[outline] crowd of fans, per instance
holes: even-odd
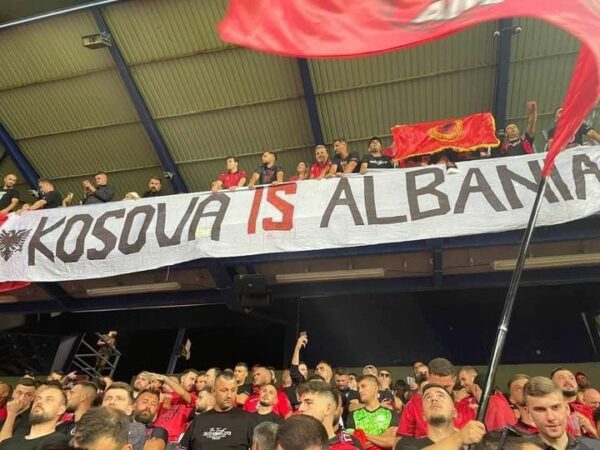
[[[384,149],[380,137],[374,137],[369,140],[366,154],[361,158],[358,153],[349,150],[347,141],[341,138],[334,141],[332,147],[333,157],[325,145],[315,146],[315,160],[311,166],[305,160],[298,163],[294,175],[285,180],[284,168],[277,163],[277,154],[272,151],[264,151],[261,163],[248,177],[247,172],[239,168],[239,160],[234,156],[225,157],[225,169],[212,184],[211,189],[215,192],[222,189],[232,190],[245,186],[251,188],[257,185],[267,185],[286,181],[295,182],[310,179],[320,180],[352,173],[366,174],[369,169],[385,169],[402,168],[438,164],[445,165],[449,174],[457,172],[457,162],[474,159],[511,156],[533,153],[537,119],[537,103],[531,100],[527,103],[528,113],[527,131],[522,135],[516,124],[510,123],[505,128],[506,139],[496,148],[483,151],[458,152],[448,148],[432,154],[402,159],[393,159],[396,152],[394,146]],[[56,190],[53,181],[42,177],[38,183],[38,191],[34,193],[38,199],[31,203],[22,202],[21,195],[15,188],[17,176],[13,174],[6,174],[0,193],[0,213],[45,209],[68,206],[74,203],[74,196],[72,192],[64,196]],[[100,171],[94,177],[94,183],[87,179],[82,182],[83,194],[79,204],[88,205],[116,201],[114,188],[110,185],[108,174]],[[133,200],[164,195],[160,177],[152,177],[148,183],[147,191],[141,195],[136,192],[128,192],[122,200]],[[600,142],[600,133],[583,123],[567,146],[583,145],[584,136]],[[555,127],[545,132],[548,144],[553,140]],[[555,123],[559,118],[563,108],[558,108],[555,112]]]
[[[458,370],[445,358],[435,358],[427,364],[416,362],[413,367],[414,375],[392,383],[390,370],[367,365],[359,375],[321,361],[311,374],[300,358],[309,338],[302,334],[297,341],[290,366],[277,381],[275,369],[257,364],[251,368],[242,362],[229,369],[210,368],[202,373],[190,368],[179,376],[140,372],[131,384],[102,377],[92,379],[72,373],[53,372],[42,382],[29,375],[17,381],[14,387],[0,381],[0,449],[39,450],[79,449],[96,450],[218,450],[222,449],[283,450],[355,450],[397,449],[461,450],[466,445],[476,449],[599,449],[600,395],[583,372],[574,374],[567,368],[558,368],[545,376],[513,375],[504,391],[493,389],[483,423],[476,420],[486,377],[469,365]]]

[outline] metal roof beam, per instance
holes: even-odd
[[[324,140],[321,125],[321,123],[318,111],[314,89],[311,77],[310,68],[307,59],[297,59],[304,92],[304,96],[307,106],[315,145],[324,144]]]
[[[115,40],[111,38],[111,43],[109,50],[121,78],[132,100],[145,129],[153,145],[156,154],[164,170],[171,173],[170,181],[176,193],[184,193],[189,191],[174,161],[142,95],[133,77]],[[100,9],[93,9],[92,14],[101,33],[106,33],[112,36],[109,28]]]
[[[498,44],[496,62],[496,78],[493,111],[498,129],[504,129],[506,120],[507,104],[509,80],[512,37],[515,31],[512,19],[502,19],[498,21],[498,29],[494,34],[498,39]]]
[[[25,156],[15,141],[6,129],[2,123],[0,123],[0,142],[4,147],[6,152],[14,162],[18,169],[25,179],[27,183],[32,189],[37,190],[38,186],[38,180],[40,177],[38,173]]]

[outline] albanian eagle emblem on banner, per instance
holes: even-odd
[[[14,253],[21,252],[27,238],[31,231],[32,230],[9,230],[11,231],[2,230],[0,233],[0,257],[7,261],[12,257]]]

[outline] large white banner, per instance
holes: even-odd
[[[449,175],[440,165],[412,169],[373,171],[364,176],[357,175],[319,181],[305,181],[254,189],[176,195],[149,199],[12,214],[0,230],[0,281],[56,281],[104,277],[156,268],[206,257],[229,257],[357,246],[506,231],[525,227],[530,214],[543,162],[543,154],[459,163],[460,173]],[[548,185],[537,225],[559,224],[591,215],[600,211],[600,147],[588,147],[565,151],[558,159],[555,171]]]

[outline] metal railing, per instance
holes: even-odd
[[[83,335],[71,363],[72,368],[77,368],[77,370],[83,372],[91,377],[97,377],[108,376],[112,377],[120,359],[121,354],[117,348],[110,344],[108,337],[97,332]],[[88,337],[93,337],[94,341],[91,345]],[[104,342],[105,346],[99,346],[97,342]],[[104,348],[109,349],[108,352],[101,350]]]

